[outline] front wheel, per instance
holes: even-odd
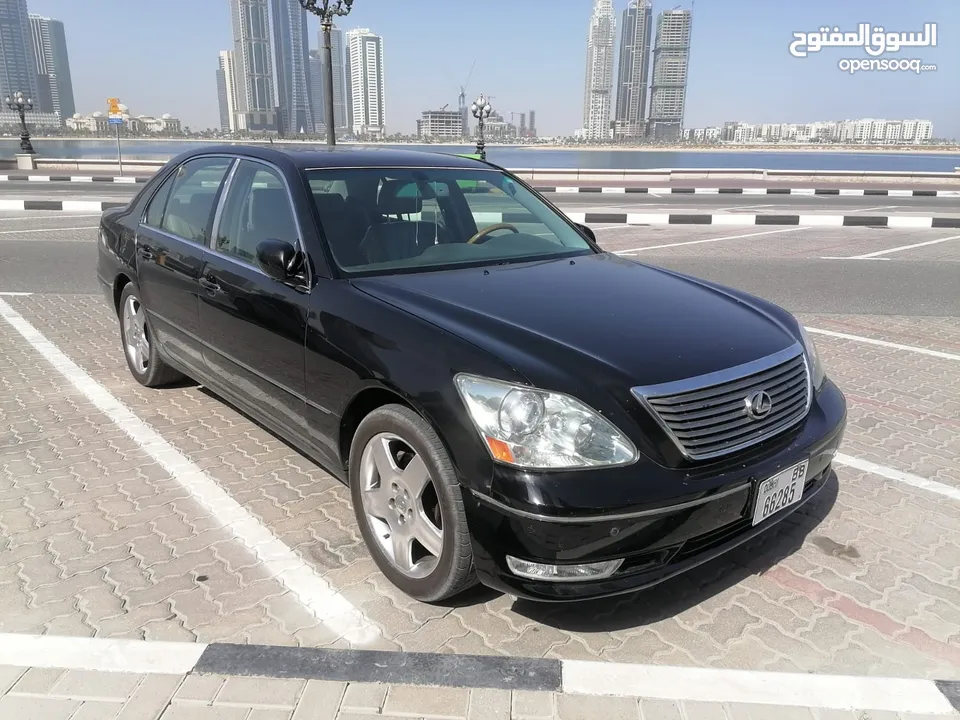
[[[353,506],[366,545],[381,572],[397,587],[411,597],[424,602],[438,602],[457,595],[476,584],[472,548],[459,484],[445,448],[429,424],[411,409],[400,405],[387,405],[373,411],[360,423],[350,448],[349,477]]]
[[[158,387],[178,380],[183,377],[180,373],[167,365],[159,355],[157,344],[152,335],[151,327],[137,289],[132,283],[128,283],[122,291],[119,304],[119,313],[121,337],[125,357],[131,373],[138,382],[147,387]]]

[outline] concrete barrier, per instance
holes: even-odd
[[[547,185],[570,182],[606,183],[611,184],[634,183],[668,183],[699,180],[736,180],[774,183],[805,182],[893,184],[914,183],[960,185],[960,166],[951,172],[829,170],[764,169],[760,168],[665,168],[643,169],[551,168],[511,168],[512,172],[527,180]],[[35,165],[38,170],[53,170],[119,172],[119,165],[115,159],[64,159],[35,157]],[[131,160],[123,161],[124,174],[150,174],[165,164],[166,160]]]

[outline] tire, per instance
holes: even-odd
[[[118,310],[122,348],[129,369],[134,378],[142,385],[152,388],[159,387],[183,379],[183,375],[165,363],[160,356],[149,319],[140,299],[139,292],[133,283],[128,283],[121,293]],[[144,341],[141,345],[136,336],[141,333]],[[141,351],[138,355],[135,350],[138,346]],[[134,315],[134,310],[138,311],[138,315]]]
[[[432,603],[450,599],[477,584],[472,548],[460,487],[450,459],[437,434],[421,416],[405,406],[391,404],[376,409],[361,421],[351,444],[349,460],[349,483],[355,515],[367,548],[381,572],[397,587],[410,597],[423,602]],[[411,557],[417,558],[417,547],[426,554],[411,567],[401,569],[411,554],[398,551],[396,543],[405,544],[402,533],[432,538],[430,544],[436,549],[436,532],[441,537],[439,558],[415,537]],[[377,448],[384,448],[393,462],[392,470],[381,474],[373,457]],[[424,469],[429,479],[419,496],[416,488]],[[376,490],[385,491],[392,499],[384,507],[383,493]],[[405,524],[397,522],[402,515],[408,518]],[[422,525],[424,521],[431,522],[432,528]],[[386,519],[377,517],[378,512],[387,515]],[[418,457],[423,465],[413,465]],[[402,470],[412,470],[403,476]]]

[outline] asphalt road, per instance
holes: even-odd
[[[731,285],[771,300],[795,312],[927,316],[960,316],[960,232],[953,230],[906,230],[859,228],[790,228],[646,227],[596,227],[600,243],[606,249],[645,262]],[[98,292],[95,273],[97,215],[38,213],[0,213],[0,291],[69,294]],[[855,257],[884,252],[877,257]]]
[[[558,207],[576,212],[654,212],[708,214],[722,213],[751,214],[913,215],[946,217],[960,215],[960,198],[940,197],[893,198],[870,196],[793,196],[715,195],[599,194],[552,194],[548,196]],[[0,184],[0,199],[59,200],[83,200],[113,202],[126,202],[143,186],[122,184],[8,182]],[[471,201],[497,211],[502,203],[494,196],[475,196]]]

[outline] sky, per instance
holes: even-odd
[[[805,122],[846,118],[930,119],[937,137],[960,138],[960,0],[693,0],[693,19],[685,127],[702,127],[734,120],[746,122]],[[345,30],[363,26],[384,37],[387,132],[414,133],[420,111],[456,105],[460,85],[466,83],[469,101],[483,91],[505,117],[535,109],[540,136],[568,135],[581,126],[587,33],[593,0],[355,0],[352,13],[338,24]],[[217,52],[233,48],[229,0],[112,0],[27,0],[30,11],[64,21],[78,112],[106,111],[106,97],[119,97],[133,115],[171,113],[193,129],[219,126],[216,84]],[[841,58],[868,58],[862,48],[824,48],[801,59],[788,51],[794,32],[814,32],[824,25],[850,31],[867,22],[893,32],[922,32],[924,23],[938,23],[938,46],[907,49],[886,57],[915,58],[937,66],[936,72],[844,72],[837,68]],[[674,7],[691,8],[691,0],[653,0],[654,13]],[[629,0],[614,0],[618,41],[622,14]],[[310,44],[317,47],[318,20],[310,15]]]

